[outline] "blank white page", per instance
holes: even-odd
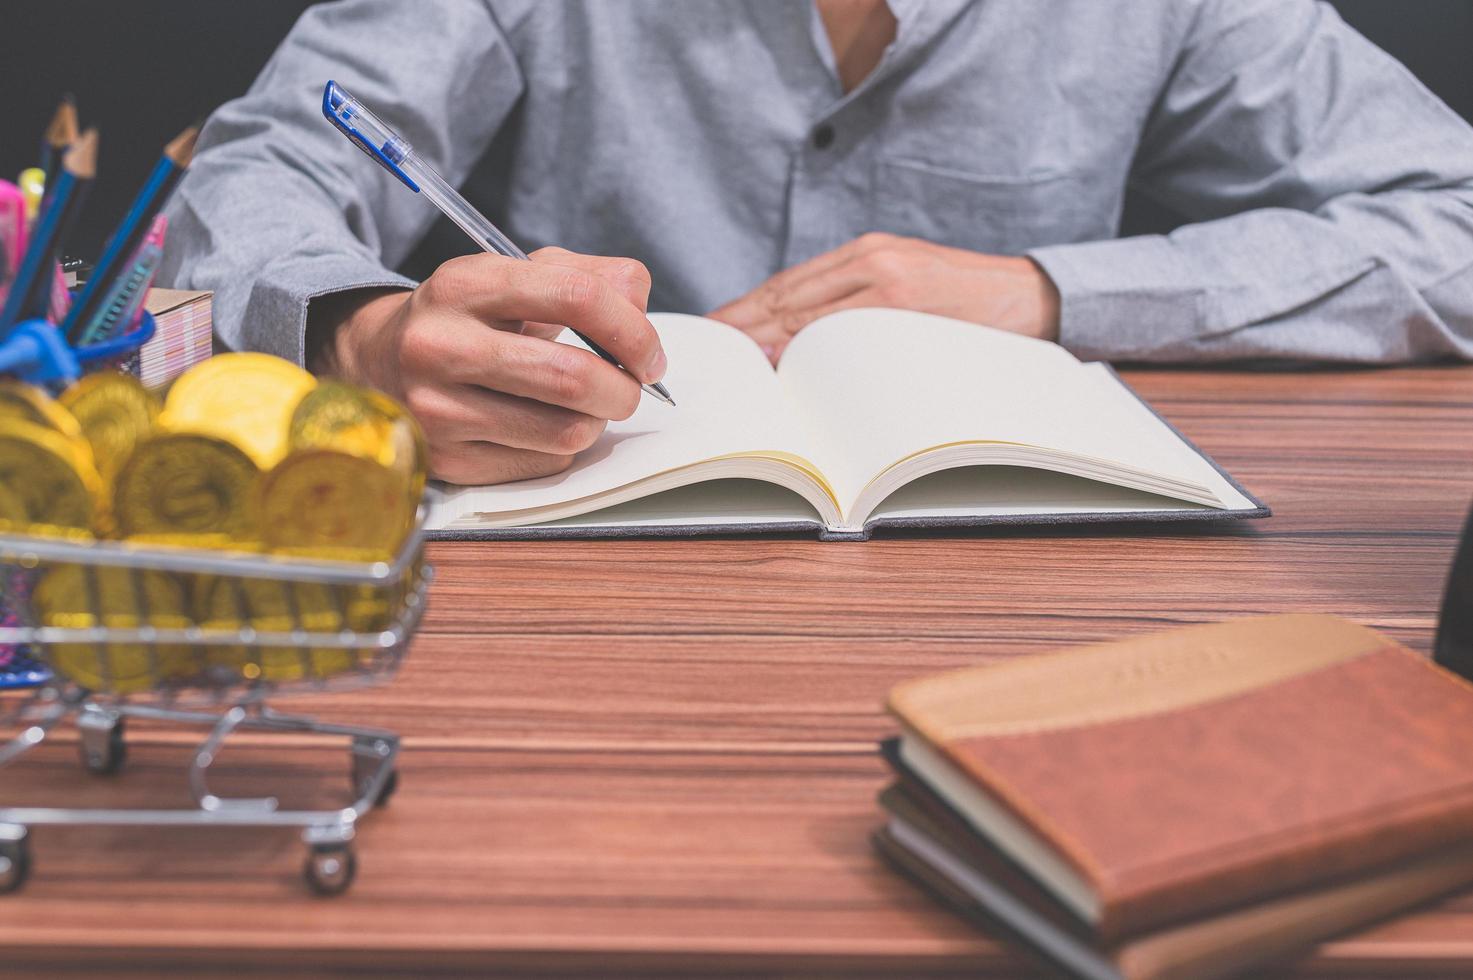
[[[819,461],[847,512],[865,485],[887,468],[916,453],[958,442],[997,441],[1047,448],[1192,483],[1200,483],[1199,457],[1166,427],[1120,387],[1101,384],[1097,375],[1058,345],[939,316],[891,309],[856,309],[827,316],[806,327],[787,348],[777,371],[782,384],[803,414],[814,420],[831,453]]]
[[[698,317],[676,314],[654,314],[649,318],[659,332],[670,364],[664,383],[677,403],[672,407],[645,393],[631,419],[611,423],[595,445],[579,455],[569,471],[549,477],[492,486],[449,488],[433,519],[434,526],[445,526],[468,514],[502,512],[549,506],[592,497],[668,471],[737,452],[786,453],[806,457],[811,448],[806,427],[793,422],[785,396],[768,361],[754,341],[728,325]],[[577,344],[577,339],[567,332],[562,341]]]

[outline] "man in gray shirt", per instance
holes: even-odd
[[[635,381],[589,353],[548,339],[568,324],[606,345],[642,382],[659,379],[666,364],[645,309],[709,313],[745,330],[776,359],[792,334],[822,314],[853,306],[897,306],[952,316],[1057,341],[1081,357],[1171,362],[1274,357],[1379,363],[1473,354],[1473,132],[1402,67],[1311,0],[344,0],[306,13],[247,95],[216,112],[172,207],[169,269],[176,285],[214,289],[216,327],[229,346],[269,351],[382,388],[406,401],[428,429],[436,474],[458,482],[490,482],[558,472],[640,397]],[[530,264],[484,255],[453,260],[420,284],[396,274],[438,213],[362,156],[319,115],[325,80],[341,81],[527,248],[546,246]],[[1168,235],[1116,239],[1128,185],[1195,221]]]

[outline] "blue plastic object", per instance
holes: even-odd
[[[152,315],[145,312],[137,328],[124,335],[80,348],[69,347],[59,327],[44,320],[30,320],[18,324],[5,340],[0,342],[0,375],[10,375],[33,384],[66,383],[79,378],[86,366],[124,357],[138,349],[154,335],[156,324]]]
[[[14,375],[30,383],[66,382],[77,378],[81,372],[78,360],[57,326],[44,320],[38,319],[20,322],[0,345],[0,374]]]
[[[27,689],[42,686],[51,679],[52,675],[48,668],[22,654],[17,654],[7,663],[0,667],[0,691]]]

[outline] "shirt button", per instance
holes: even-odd
[[[828,148],[833,144],[836,134],[834,127],[828,124],[823,124],[816,128],[812,134],[812,145],[819,150],[824,150]]]

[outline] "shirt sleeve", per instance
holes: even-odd
[[[1142,361],[1195,361],[1273,357],[1387,364],[1449,355],[1473,359],[1473,130],[1397,62],[1346,25],[1327,4],[1298,0],[1209,0],[1199,13],[1145,128],[1131,181],[1140,189],[1193,221],[1168,235],[1044,247],[1029,253],[1053,279],[1061,295],[1060,342],[1082,357]]]
[[[185,288],[213,290],[215,332],[229,348],[261,350],[303,362],[307,306],[312,299],[351,288],[415,284],[390,270],[410,253],[436,216],[435,209],[362,154],[324,118],[321,109],[324,84],[332,78],[374,110],[453,185],[462,182],[522,95],[523,81],[505,37],[486,3],[466,0],[347,0],[314,6],[303,15],[246,95],[219,108],[203,129],[194,161],[169,206],[169,239],[160,280]]]

